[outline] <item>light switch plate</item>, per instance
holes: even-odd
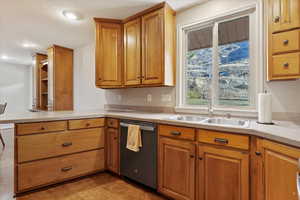
[[[152,96],[153,95],[149,94],[147,96],[147,102],[151,102],[152,100]]]

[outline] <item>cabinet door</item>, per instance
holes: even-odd
[[[300,150],[290,147],[272,142],[265,140],[260,140],[260,145],[262,153],[262,157],[263,165],[262,171],[260,179],[263,185],[265,193],[263,199],[266,200],[281,200],[285,199],[292,200],[298,200],[297,184],[298,168],[298,160],[300,157]]]
[[[106,144],[107,160],[107,166],[108,170],[113,171],[111,172],[119,173],[119,136],[118,129],[109,128],[108,127],[106,136],[107,140]]]
[[[102,86],[121,86],[122,84],[122,28],[122,24],[104,23],[100,23],[96,22],[96,85],[101,87]]]
[[[159,191],[164,194],[175,199],[180,200],[193,200],[195,196],[195,183],[195,146],[193,143],[185,141],[177,140],[161,137],[159,141],[159,152],[158,179]]]
[[[142,84],[163,84],[164,64],[164,32],[163,9],[156,11],[142,17],[142,35],[143,39],[142,48]]]
[[[300,1],[298,0],[269,0],[270,4],[268,7],[269,9],[269,22],[271,26],[270,27],[272,32],[276,32],[300,27]]]
[[[139,85],[141,82],[141,19],[139,18],[137,19],[129,22],[124,25],[124,84],[127,85]]]
[[[239,200],[249,200],[249,156],[247,152],[243,152],[224,149],[218,147],[202,145],[199,145],[198,149],[197,182],[198,193],[197,194],[198,200]]]

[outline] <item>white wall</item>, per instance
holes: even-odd
[[[99,109],[104,108],[104,104],[106,104],[105,94],[104,90],[96,88],[95,83],[95,48],[93,44],[89,44],[81,48],[75,49],[74,54],[74,110],[86,110]]]
[[[23,112],[29,109],[31,105],[31,96],[32,98],[31,91],[31,78],[32,74],[31,71],[31,67],[21,65],[4,63],[0,62],[0,103],[8,102],[6,113],[10,113]]]

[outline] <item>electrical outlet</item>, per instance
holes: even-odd
[[[172,100],[172,99],[171,95],[165,95],[165,101],[167,102],[171,102]]]
[[[164,102],[170,102],[172,100],[171,95],[166,94],[162,94],[164,95],[161,95],[161,101]]]
[[[151,103],[150,102],[152,101],[152,96],[153,95],[149,94],[147,96],[147,102]]]

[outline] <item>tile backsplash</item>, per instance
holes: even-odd
[[[118,89],[106,90],[105,96],[107,104],[110,105],[120,105],[137,106],[141,106],[164,107],[174,107],[176,103],[175,94],[176,89],[173,87],[159,87],[155,88],[134,88]]]

